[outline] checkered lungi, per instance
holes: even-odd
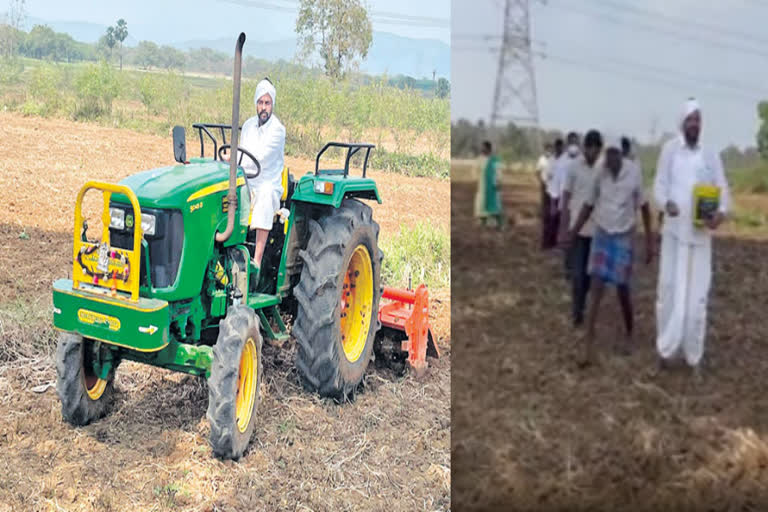
[[[620,234],[611,234],[597,227],[591,245],[588,273],[591,277],[619,286],[628,285],[630,281],[633,257],[633,231]]]

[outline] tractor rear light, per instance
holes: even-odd
[[[155,234],[156,218],[154,215],[148,214],[141,214],[141,224],[142,232],[147,235],[153,236]]]
[[[321,194],[332,195],[334,189],[334,185],[332,182],[320,181],[315,181],[314,186],[314,191]]]
[[[123,209],[115,208],[110,208],[110,227],[121,230],[125,228],[125,212]]]

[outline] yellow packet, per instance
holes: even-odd
[[[712,185],[699,184],[694,187],[693,218],[694,225],[698,227],[703,227],[707,219],[716,213],[720,204],[720,188]]]

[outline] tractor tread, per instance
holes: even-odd
[[[379,226],[373,219],[371,207],[357,200],[347,199],[327,216],[309,222],[309,240],[306,248],[298,253],[303,262],[301,278],[294,290],[297,306],[297,313],[292,334],[297,341],[296,364],[302,383],[307,390],[328,397],[343,401],[353,396],[373,355],[373,339],[380,326],[377,315],[360,358],[352,364],[345,358],[341,344],[338,320],[338,302],[345,261],[358,244],[365,243],[371,253],[374,278],[373,312],[378,310],[381,263],[383,254],[378,247]]]
[[[73,426],[85,426],[109,413],[114,403],[114,370],[108,375],[106,388],[98,400],[91,400],[87,394],[82,376],[82,361],[85,340],[78,334],[63,331],[59,336],[56,354],[57,383],[56,387],[61,403],[62,417]]]
[[[210,441],[215,457],[237,460],[243,455],[249,443],[255,425],[256,413],[260,399],[259,393],[262,373],[261,355],[262,339],[259,329],[259,318],[253,310],[245,306],[236,306],[230,310],[219,326],[219,333],[216,343],[213,347],[213,362],[208,383],[209,398],[207,415],[210,425]],[[236,394],[241,355],[243,348],[248,337],[253,337],[256,344],[257,357],[256,395],[250,423],[245,432],[241,433],[237,427],[236,414]]]

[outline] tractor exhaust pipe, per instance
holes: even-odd
[[[237,154],[239,134],[239,118],[242,51],[246,37],[245,33],[240,33],[236,43],[234,63],[233,88],[232,134],[231,136],[230,157],[229,190],[227,196],[228,200],[228,210],[227,223],[225,231],[216,233],[215,238],[216,242],[223,242],[229,239],[234,229],[235,217],[237,206],[237,188],[236,184],[237,172]]]

